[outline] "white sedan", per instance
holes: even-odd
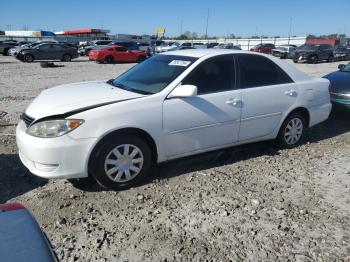
[[[117,190],[130,187],[147,178],[153,165],[162,162],[208,151],[258,141],[275,139],[286,148],[298,145],[304,135],[304,130],[327,119],[331,110],[328,80],[310,77],[288,64],[271,56],[255,53],[231,50],[194,49],[169,52],[155,56],[137,65],[115,79],[104,81],[83,82],[59,86],[43,91],[31,104],[22,116],[17,128],[17,142],[21,161],[32,173],[45,178],[63,178],[67,179],[91,177],[104,187]]]

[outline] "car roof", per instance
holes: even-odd
[[[172,55],[187,56],[199,58],[202,57],[209,55],[213,55],[230,54],[241,53],[252,54],[256,54],[249,51],[236,50],[222,49],[184,49],[186,50],[181,50],[169,51],[158,55]]]
[[[306,74],[295,67],[285,62],[280,59],[270,55],[255,52],[239,50],[231,49],[187,49],[185,50],[180,50],[164,52],[158,55],[167,55],[195,57],[195,58],[210,57],[221,55],[230,54],[247,54],[266,57],[271,60],[285,71],[288,72],[289,75],[295,82],[309,80],[312,78]]]

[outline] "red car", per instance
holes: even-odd
[[[261,53],[270,54],[272,53],[272,49],[275,49],[275,45],[273,44],[259,44],[257,45],[251,49],[249,50],[252,51]]]
[[[115,45],[111,45],[113,46],[107,46],[102,47],[99,49],[94,49],[89,52],[89,60],[93,60],[99,63],[106,62],[106,63],[121,62],[140,62],[144,61],[147,57],[146,53],[145,51],[141,51],[133,50],[131,51],[124,47]]]

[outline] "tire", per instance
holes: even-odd
[[[95,180],[89,177],[85,178],[75,179],[68,179],[68,180],[72,185],[75,189],[76,188],[80,190],[87,191],[96,191],[96,190],[99,185],[97,185]]]
[[[6,49],[4,49],[3,54],[5,56],[10,56],[10,52],[9,54],[10,49],[8,48]]]
[[[64,54],[61,60],[61,61],[66,62],[70,62],[72,58],[73,57],[69,54]]]
[[[139,56],[137,62],[140,63],[144,61],[145,59],[146,61],[146,57],[144,56]]]
[[[26,62],[30,63],[34,61],[34,56],[30,54],[28,54],[24,55],[24,59],[23,57],[24,62]]]
[[[327,62],[334,62],[334,57],[333,56],[329,56],[327,60]]]
[[[293,113],[286,118],[281,127],[278,134],[277,141],[278,145],[283,148],[292,148],[298,145],[299,145],[303,138],[306,125],[306,121],[304,115],[301,113]],[[289,133],[291,135],[288,135],[288,131]]]
[[[120,134],[113,137],[108,138],[101,142],[93,152],[90,159],[89,174],[95,179],[98,184],[107,189],[116,190],[123,190],[139,184],[143,181],[147,179],[153,164],[152,153],[149,145],[143,140],[137,136],[124,134]]]
[[[317,56],[314,56],[310,57],[310,58],[309,62],[313,64],[316,64],[318,61],[318,57]]]
[[[114,63],[114,58],[111,56],[107,56],[105,59],[105,63],[109,64]]]

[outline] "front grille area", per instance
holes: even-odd
[[[23,113],[20,118],[25,122],[26,127],[28,127],[33,123],[35,119],[31,117],[24,113]]]

